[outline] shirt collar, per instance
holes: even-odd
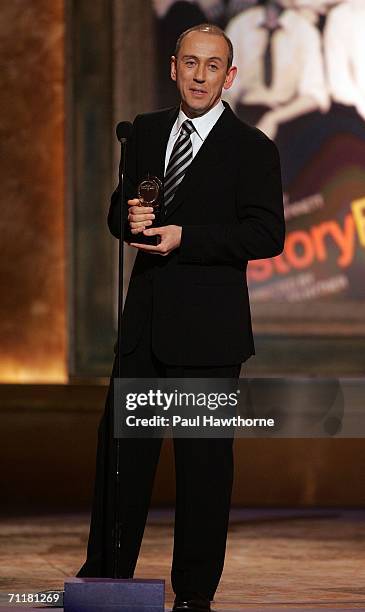
[[[221,99],[215,106],[202,116],[191,119],[186,115],[180,107],[180,109],[172,134],[174,136],[180,131],[182,123],[186,120],[190,120],[192,123],[196,132],[203,142],[207,136],[214,125],[224,110],[225,108]]]
[[[284,27],[288,26],[290,21],[291,15],[293,11],[289,9],[284,9],[281,13],[278,18],[278,22],[279,26]],[[257,19],[256,26],[259,27],[266,27],[265,24],[265,8],[263,7],[258,7],[257,15]]]

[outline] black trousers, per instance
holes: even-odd
[[[176,500],[173,559],[171,573],[172,586],[175,593],[186,598],[199,594],[212,600],[220,579],[224,564],[233,475],[233,437],[221,439],[217,438],[174,438],[174,448],[176,483]],[[160,438],[136,438],[119,440],[120,491],[118,521],[120,525],[121,542],[118,578],[132,578],[138,558],[148,512],[154,479],[162,442]],[[99,427],[94,496],[86,561],[77,574],[78,577],[114,577],[114,550],[113,541],[116,502],[115,471],[117,445],[113,435],[113,378],[117,376],[119,354],[115,358],[104,411]],[[202,377],[239,378],[240,364],[209,368],[170,366],[159,361],[151,351],[151,328],[149,318],[140,342],[132,354],[122,355],[121,369],[122,377]]]

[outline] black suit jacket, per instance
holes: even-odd
[[[246,278],[246,267],[249,260],[273,257],[283,250],[285,230],[279,155],[273,142],[257,129],[249,126],[238,119],[226,102],[225,109],[193,160],[163,218],[162,225],[176,224],[183,227],[181,246],[166,257],[139,252],[133,268],[122,320],[122,335],[123,353],[131,352],[141,336],[147,313],[152,311],[152,348],[158,358],[167,364],[201,366],[229,365],[242,362],[255,353]],[[179,107],[137,116],[133,125],[133,133],[128,145],[126,177],[126,198],[136,197],[136,186],[148,173],[163,178],[166,147],[170,132],[179,111]],[[120,201],[117,189],[112,196],[108,219],[109,230],[119,239]]]

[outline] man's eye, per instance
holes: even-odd
[[[185,62],[187,66],[192,66],[194,65],[194,61],[190,60],[186,62]]]
[[[217,70],[218,68],[216,65],[212,64],[211,65],[210,63],[209,68],[213,70]]]

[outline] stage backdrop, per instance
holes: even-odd
[[[280,0],[276,2],[199,0],[195,2],[154,0],[159,78],[157,95],[159,107],[167,106],[177,101],[175,86],[169,79],[169,58],[173,52],[176,38],[182,30],[204,21],[214,22],[224,28],[234,45],[234,61],[239,71],[233,86],[224,96],[241,119],[259,128],[275,141],[281,154],[287,234],[284,252],[274,259],[249,262],[248,276],[255,330],[263,340],[266,336],[267,355],[271,357],[276,335],[280,336],[283,350],[291,353],[299,336],[303,338],[300,356],[295,355],[310,367],[316,348],[321,350],[321,371],[333,370],[331,355],[336,354],[339,371],[358,372],[364,351],[365,322],[364,318],[365,294],[364,272],[365,256],[365,52],[365,2],[361,0]],[[291,371],[291,365],[281,356],[281,371]]]
[[[70,122],[73,126],[68,145],[70,199],[72,246],[70,259],[73,272],[70,295],[69,372],[73,377],[110,375],[117,325],[117,241],[108,234],[106,220],[109,198],[116,185],[119,151],[114,132],[117,121],[133,119],[136,114],[178,103],[175,85],[169,78],[169,63],[178,36],[184,29],[208,20],[224,28],[233,41],[238,75],[234,85],[224,97],[243,120],[260,128],[275,141],[281,154],[287,228],[285,251],[275,259],[249,262],[248,275],[257,356],[244,365],[247,375],[363,375],[365,340],[363,275],[365,244],[365,93],[364,0],[282,0],[270,5],[252,0],[203,0],[195,1],[153,0],[114,0],[108,10],[102,0],[91,5],[85,0],[76,7],[69,1],[68,28],[72,65]],[[127,249],[127,266],[130,271],[134,253]]]

